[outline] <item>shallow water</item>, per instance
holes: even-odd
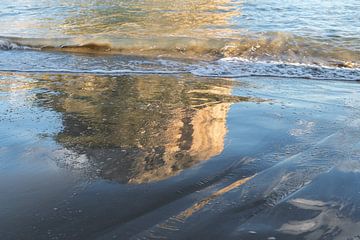
[[[350,82],[318,81],[297,79],[247,78],[237,80],[197,77],[187,74],[165,75],[136,75],[114,76],[33,73],[27,74],[1,73],[0,84],[1,139],[0,176],[1,205],[0,230],[2,239],[150,239],[156,236],[171,239],[208,238],[247,239],[271,238],[282,239],[312,238],[316,236],[340,239],[357,235],[359,195],[356,190],[359,176],[358,107],[360,85]]]
[[[45,239],[351,239],[358,239],[360,196],[358,191],[360,148],[359,142],[360,50],[359,1],[287,1],[261,0],[165,1],[161,0],[101,1],[3,0],[0,6],[0,240]]]

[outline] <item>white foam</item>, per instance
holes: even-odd
[[[288,63],[269,61],[270,62],[260,61],[252,61],[240,58],[224,58],[214,62],[205,64],[193,70],[190,72],[198,76],[219,77],[233,77],[231,78],[250,76],[288,77],[297,78],[304,78],[322,80],[331,80],[354,81],[360,80],[360,68],[347,68],[333,67],[295,63]]]
[[[215,61],[190,61],[173,60],[158,58],[148,58],[130,57],[117,55],[105,56],[96,56],[42,51],[19,51],[15,54],[8,51],[0,51],[0,71],[5,72],[36,72],[88,74],[116,75],[129,74],[178,74],[189,73],[197,76],[210,77],[236,78],[252,76],[263,77],[277,77],[302,78],[322,80],[360,81],[360,68],[349,68],[333,67],[305,64],[290,63],[269,61],[253,61],[241,58],[225,58]],[[0,49],[7,49],[22,48],[17,45],[8,41],[0,40]]]
[[[30,49],[30,47],[22,46],[7,40],[1,39],[0,40],[0,50],[7,50],[24,49]]]

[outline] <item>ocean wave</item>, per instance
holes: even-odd
[[[15,43],[5,39],[0,39],[0,50],[6,50],[23,49],[29,49],[32,47],[22,46],[24,45],[19,45]]]
[[[302,64],[319,65],[331,67],[350,68],[360,68],[360,49],[343,48],[327,43],[322,43],[312,39],[306,39],[302,37],[298,37],[288,33],[276,32],[268,32],[261,34],[251,34],[244,36],[233,38],[203,38],[181,37],[125,38],[98,37],[56,38],[52,39],[28,38],[0,37],[0,49],[4,50],[21,49],[33,49],[45,51],[59,51],[81,53],[93,53],[136,56],[144,56],[188,59],[207,60],[216,60],[224,58],[239,58],[251,61],[274,61],[292,64]]]
[[[168,39],[163,39],[168,45],[164,44],[159,41],[154,41],[152,48],[150,44],[151,40],[141,40],[133,42],[129,39],[125,39],[122,45],[118,45],[129,50],[118,51],[119,54],[73,54],[60,52],[73,50],[78,48],[83,50],[78,52],[90,52],[89,49],[96,53],[103,52],[112,47],[107,43],[98,41],[97,44],[75,39],[14,39],[0,39],[0,50],[11,50],[22,49],[15,54],[11,51],[0,51],[0,72],[26,72],[84,74],[118,75],[129,74],[190,74],[199,76],[210,77],[236,78],[249,76],[266,77],[286,77],[325,80],[360,81],[360,66],[355,62],[344,62],[338,61],[336,65],[333,58],[329,58],[327,62],[300,61],[278,58],[252,57],[243,54],[239,57],[235,54],[225,54],[229,49],[229,45],[224,51],[224,41],[218,39],[211,45],[211,39],[207,39],[207,44],[202,45],[200,40],[188,39],[177,40],[171,44]],[[162,46],[164,52],[179,43],[197,46],[207,50],[212,59],[184,59],[184,57],[173,54],[159,54],[147,56],[142,56],[146,49],[159,52],[158,46]],[[205,50],[198,50],[197,55],[204,56]],[[188,53],[184,51],[185,57],[190,57]],[[113,50],[108,50],[113,53]]]

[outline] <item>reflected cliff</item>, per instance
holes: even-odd
[[[227,132],[226,119],[231,103],[242,101],[253,101],[253,99],[231,95],[231,90],[234,83],[226,80],[193,80],[189,77],[181,76],[160,76],[156,75],[111,77],[101,76],[68,76],[52,75],[43,80],[39,85],[46,84],[47,91],[36,95],[40,105],[54,109],[62,114],[63,128],[54,138],[67,150],[58,150],[57,155],[57,162],[67,168],[83,168],[90,174],[103,178],[126,183],[142,183],[161,180],[174,175],[185,169],[222,153],[224,146],[224,140]]]

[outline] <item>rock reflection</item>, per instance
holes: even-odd
[[[81,158],[83,164],[85,155],[89,163],[82,165],[87,166],[86,171],[95,176],[125,183],[142,183],[161,180],[174,175],[185,169],[219,154],[223,151],[226,132],[226,119],[230,106],[233,102],[254,100],[244,97],[231,96],[232,82],[225,80],[193,80],[178,76],[174,77],[152,75],[154,76],[130,76],[116,77],[94,76],[49,76],[44,82],[48,91],[37,95],[41,105],[54,109],[63,114],[63,130],[56,135],[56,140],[67,149],[77,153]],[[58,162],[69,168],[75,168],[71,162],[62,160]],[[66,154],[59,158],[68,158]],[[74,156],[70,159],[79,159]]]

